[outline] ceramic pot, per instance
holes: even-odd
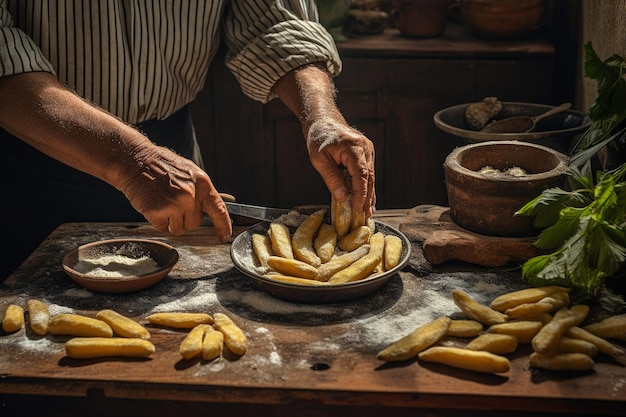
[[[474,33],[481,36],[493,38],[509,38],[520,37],[540,27],[543,23],[546,10],[546,0],[459,0],[460,7],[463,20]]]
[[[567,156],[551,148],[526,142],[514,141],[492,141],[459,147],[449,154],[444,164],[446,186],[451,217],[457,224],[465,229],[484,235],[506,237],[536,236],[539,232],[534,226],[534,218],[530,216],[515,216],[515,212],[548,188],[563,186],[568,162]],[[519,167],[526,171],[527,175],[520,177],[508,175],[486,175],[478,172],[487,165],[502,171],[512,167]]]
[[[399,30],[402,35],[410,37],[434,37],[442,35],[445,29],[447,10],[450,0],[394,0],[391,12],[391,19],[394,26]]]

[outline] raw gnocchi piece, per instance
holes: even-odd
[[[377,353],[377,358],[386,362],[397,361],[403,361],[411,359],[440,340],[445,334],[450,325],[451,319],[447,317],[440,317],[432,321],[424,324],[418,327],[410,333],[381,351]]]
[[[532,367],[554,371],[585,371],[593,369],[595,364],[592,358],[587,355],[580,353],[557,353],[552,355],[534,352],[530,356],[530,364]]]
[[[570,308],[564,307],[556,312],[552,320],[543,326],[539,332],[533,338],[531,343],[535,352],[542,353],[551,353],[555,351],[561,337],[566,333],[569,328],[576,326],[582,322],[589,311],[589,306],[580,304],[582,305],[575,305]]]
[[[221,356],[223,350],[224,342],[224,334],[210,326],[206,330],[202,346],[202,358],[207,361],[214,359]]]
[[[10,333],[16,332],[22,328],[24,324],[24,312],[23,308],[15,304],[11,304],[7,307],[2,323],[2,327],[5,332]]]
[[[207,330],[212,325],[206,324],[200,324],[194,327],[193,327],[180,344],[179,351],[181,355],[184,359],[191,359],[202,354],[204,337]]]
[[[294,259],[293,249],[291,242],[291,234],[289,229],[284,223],[272,222],[269,227],[268,234],[271,240],[273,250],[276,256],[278,256],[289,259]]]
[[[151,336],[147,329],[145,329],[142,325],[131,319],[111,309],[105,309],[100,311],[96,314],[96,318],[101,320],[107,323],[117,335],[124,337],[132,338],[149,339]]]
[[[441,346],[434,346],[418,354],[418,360],[426,362],[433,362],[471,371],[487,373],[504,373],[509,371],[510,367],[510,362],[506,357],[498,355],[485,351],[476,351],[453,347]]]
[[[184,329],[190,329],[200,324],[209,324],[213,323],[213,319],[209,314],[203,313],[172,312],[164,312],[162,313],[155,313],[148,316],[147,319],[149,323],[161,326]]]
[[[475,320],[486,325],[490,325],[502,323],[505,323],[508,319],[506,315],[476,301],[467,293],[460,289],[455,289],[452,291],[453,301],[468,318]]]
[[[505,334],[490,333],[486,333],[480,335],[468,343],[464,348],[467,349],[477,351],[486,351],[495,354],[502,355],[514,352],[518,346],[518,340],[513,336]]]
[[[267,259],[274,254],[271,240],[268,235],[256,233],[251,236],[253,250],[261,266],[267,267]]]
[[[82,337],[77,337],[67,341],[65,344],[66,353],[68,357],[76,359],[87,359],[105,357],[135,357],[144,358],[149,356],[155,352],[155,346],[150,342],[144,339],[134,338]]]
[[[314,238],[324,220],[326,213],[326,209],[320,209],[307,216],[294,232],[292,238],[292,248],[295,259],[302,261],[315,267],[319,267],[321,264],[321,259],[317,254],[313,246]]]
[[[40,336],[45,336],[48,332],[50,316],[49,310],[46,304],[39,300],[32,299],[27,302],[27,307],[30,327],[34,333]]]
[[[398,236],[392,235],[385,235],[385,241],[384,260],[385,270],[391,270],[399,264],[402,251],[402,240]]]
[[[77,314],[69,313],[62,313],[54,316],[50,319],[48,330],[50,334],[57,335],[63,335],[89,337],[107,337],[109,338],[113,336],[113,330],[107,323],[101,320]]]
[[[223,333],[224,337],[224,343],[229,350],[234,354],[240,356],[244,355],[248,348],[248,343],[247,338],[241,328],[234,323],[230,317],[222,313],[216,313],[213,315],[214,321],[214,325],[217,330]]]
[[[318,234],[313,243],[316,254],[319,256],[321,263],[325,263],[331,260],[335,252],[337,241],[337,234],[334,227],[330,224],[324,223],[319,228]]]

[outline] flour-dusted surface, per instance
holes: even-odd
[[[201,256],[196,246],[177,243],[173,238],[165,242],[175,246],[180,255],[179,262],[165,279],[151,288],[128,294],[112,294],[96,293],[78,286],[66,276],[58,264],[35,269],[28,275],[13,281],[4,289],[24,305],[29,298],[37,298],[47,303],[52,314],[63,312],[80,312],[93,315],[100,309],[110,308],[139,320],[154,312],[183,311],[212,313],[221,310],[250,321],[251,330],[267,325],[275,325],[283,328],[308,326],[314,329],[322,326],[342,326],[351,328],[335,340],[311,342],[310,348],[314,350],[321,345],[340,344],[342,349],[375,351],[427,321],[442,315],[452,315],[460,313],[451,300],[451,289],[461,288],[485,302],[494,295],[524,286],[515,275],[502,272],[485,273],[457,272],[442,273],[434,271],[417,276],[409,271],[396,274],[380,289],[372,294],[352,301],[326,304],[301,304],[275,298],[258,288],[253,281],[234,268],[229,252],[229,245],[216,245],[203,247]],[[56,260],[64,253],[85,242],[85,239],[98,240],[121,237],[73,233],[58,241]],[[405,270],[425,271],[419,257],[413,257]],[[0,337],[0,346],[12,343],[19,335]],[[261,335],[250,335],[253,344]],[[310,346],[301,346],[305,351]]]
[[[613,402],[626,399],[626,368],[606,360],[599,361],[593,373],[566,377],[528,369],[528,350],[522,349],[511,357],[512,369],[505,375],[477,375],[464,371],[410,361],[402,364],[387,365],[376,359],[377,352],[422,324],[440,316],[461,317],[451,298],[451,291],[458,287],[485,304],[500,294],[525,287],[516,270],[479,268],[464,264],[433,267],[425,261],[418,243],[414,242],[409,263],[376,292],[352,301],[323,304],[300,304],[274,298],[258,288],[255,283],[235,268],[229,254],[230,244],[220,244],[208,229],[197,230],[184,236],[166,236],[147,226],[127,228],[122,225],[80,224],[59,228],[13,277],[0,285],[0,312],[10,303],[25,305],[33,297],[48,304],[51,313],[72,312],[93,316],[101,309],[109,308],[136,319],[150,330],[157,351],[149,358],[140,360],[112,358],[97,360],[72,360],[64,356],[64,336],[36,337],[27,327],[13,334],[0,334],[0,391],[5,388],[13,392],[31,388],[42,394],[83,396],[91,389],[101,390],[105,395],[170,400],[221,401],[288,404],[304,401],[339,404],[394,404],[399,400],[404,406],[432,408],[449,405],[448,395],[467,399],[468,405],[458,402],[454,406],[509,407],[516,410],[536,410],[556,403],[562,412],[594,407],[601,401],[605,409],[617,409]],[[180,255],[179,262],[164,280],[146,290],[124,294],[98,294],[78,286],[61,269],[60,260],[64,253],[79,245],[98,239],[138,237],[162,240],[174,246]],[[211,361],[183,360],[178,349],[188,331],[162,328],[146,324],[145,316],[160,311],[222,312],[230,316],[248,336],[249,348],[245,355],[237,357],[226,351],[221,358]],[[33,389],[30,384],[33,380],[41,382]],[[428,403],[434,398],[441,398],[441,402]]]

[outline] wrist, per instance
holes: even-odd
[[[336,93],[333,81],[329,74],[321,63],[313,63],[297,68],[286,75],[274,86],[274,92],[298,118],[301,124],[303,133],[306,136],[312,125],[320,121],[348,125],[335,103]]]

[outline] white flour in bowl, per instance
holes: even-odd
[[[92,277],[108,277],[113,278],[143,275],[150,273],[158,269],[158,265],[155,260],[146,255],[138,258],[134,258],[123,255],[115,254],[111,254],[87,259],[82,259],[73,267],[76,271]]]

